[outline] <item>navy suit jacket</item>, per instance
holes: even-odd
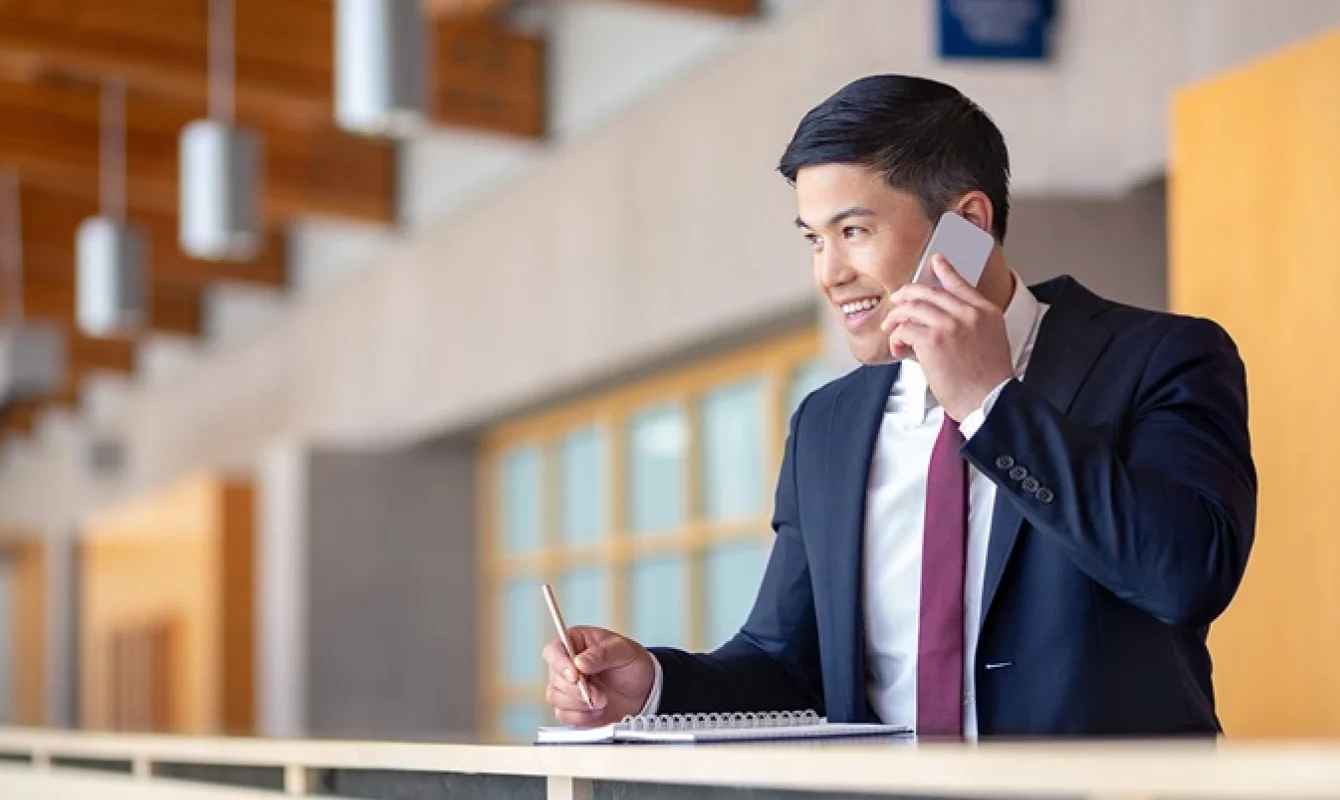
[[[990,533],[975,670],[978,728],[981,736],[1137,735],[1218,734],[1207,639],[1209,624],[1227,607],[1242,578],[1254,535],[1257,483],[1249,445],[1244,367],[1228,334],[1211,321],[1126,307],[1097,297],[1067,276],[1031,288],[1048,305],[1025,377],[1006,385],[981,429],[963,446],[963,456],[998,487]],[[835,721],[874,721],[866,690],[862,588],[866,487],[875,442],[897,365],[860,368],[812,393],[793,414],[775,499],[774,545],[753,610],[737,636],[712,654],[652,648],[664,671],[661,712],[817,709]]]

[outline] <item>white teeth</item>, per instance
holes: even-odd
[[[879,298],[865,298],[867,299],[843,304],[839,307],[844,314],[852,314],[874,308],[879,304]]]

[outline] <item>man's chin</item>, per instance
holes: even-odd
[[[867,343],[849,341],[849,349],[854,358],[864,366],[877,366],[890,364],[902,359],[895,359],[887,347],[872,346]]]

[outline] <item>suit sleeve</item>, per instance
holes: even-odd
[[[739,633],[713,653],[693,654],[670,648],[650,648],[664,671],[659,713],[778,711],[812,709],[822,712],[821,676],[814,605],[806,547],[801,536],[796,485],[796,451],[800,417],[806,404],[802,403],[792,418],[778,481],[772,526],[776,534],[770,557],[751,613]]]
[[[1150,355],[1132,406],[1127,434],[1115,444],[1072,421],[1040,394],[1017,380],[1007,384],[981,428],[964,446],[964,456],[999,487],[1040,534],[1059,544],[1078,567],[1117,596],[1168,624],[1206,626],[1224,611],[1240,584],[1254,537],[1257,479],[1250,451],[1245,370],[1231,338],[1211,321],[1185,318],[1171,328]]]

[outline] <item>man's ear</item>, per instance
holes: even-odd
[[[991,233],[993,229],[993,209],[991,201],[983,192],[975,190],[964,195],[960,198],[953,210],[961,216],[967,219],[986,232]]]

